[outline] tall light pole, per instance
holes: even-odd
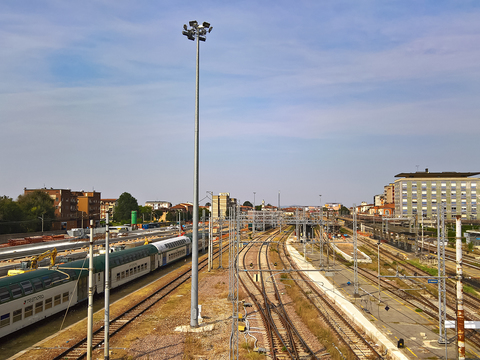
[[[195,136],[194,175],[194,196],[193,213],[192,260],[191,307],[191,312],[190,327],[198,327],[198,224],[199,216],[198,212],[199,204],[199,198],[198,194],[199,184],[199,41],[205,41],[207,32],[211,32],[212,28],[209,23],[205,22],[199,25],[197,21],[190,21],[189,24],[190,28],[185,25],[183,26],[184,30],[182,34],[186,36],[190,40],[196,40],[197,44],[196,61],[196,95],[195,118]]]

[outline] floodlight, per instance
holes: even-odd
[[[209,27],[208,33],[210,33],[212,31],[213,27]]]
[[[210,23],[206,22],[203,22],[203,25],[202,23],[203,27],[208,28],[210,27]]]
[[[191,27],[197,27],[198,25],[197,21],[190,21],[189,24]]]
[[[205,42],[206,40],[206,38],[201,36],[198,36],[199,40]]]
[[[184,30],[188,30],[187,27],[187,26],[185,23],[183,26]]]

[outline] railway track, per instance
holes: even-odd
[[[367,337],[352,326],[350,322],[343,314],[339,313],[324,294],[320,292],[302,272],[297,272],[300,281],[294,280],[301,290],[303,294],[317,311],[327,325],[335,332],[337,336],[351,351],[354,356],[358,359],[383,359],[382,355],[371,345]],[[287,253],[285,244],[283,243],[279,252],[283,264],[285,269],[299,270]]]
[[[420,309],[432,318],[438,318],[438,296],[429,291],[427,287],[427,278],[410,279],[399,275],[399,279],[408,285],[407,288],[413,285],[420,290],[419,285],[423,286],[423,292],[422,296],[418,295],[413,292],[404,289],[394,282],[390,282],[380,278],[382,290],[386,290],[399,297],[404,301],[410,303],[411,305]],[[479,321],[480,317],[478,313],[480,306],[480,300],[468,293],[464,293],[465,321]],[[429,273],[405,261],[386,251],[381,251],[382,259],[388,258],[391,262],[395,261],[408,275],[431,276]],[[456,286],[446,281],[446,314],[447,320],[456,320]],[[359,273],[374,284],[378,282],[378,277],[376,271],[375,274],[358,266]],[[466,329],[466,339],[470,341],[475,345],[480,344],[480,335],[477,331]],[[364,245],[376,252],[377,248],[364,239]]]
[[[270,232],[257,247],[258,242],[253,242],[244,250],[242,262],[244,270],[248,268],[247,263],[247,258],[251,256],[249,252],[258,248],[258,253],[255,261],[259,271],[260,284],[256,283],[250,273],[244,271],[240,277],[240,281],[257,308],[262,320],[269,347],[267,351],[273,359],[318,359],[314,352],[304,339],[289,316],[282,302],[282,298],[277,285],[272,267],[269,260],[268,251],[271,241],[277,232]]]
[[[125,311],[121,314],[109,322],[109,334],[110,338],[116,335],[119,331],[125,327],[139,316],[156,304],[167,296],[178,287],[190,279],[192,270],[188,269],[180,274],[177,278],[164,285],[146,298]],[[70,347],[54,357],[53,360],[60,360],[81,359],[87,356],[87,338],[85,338],[70,346]],[[104,326],[93,332],[92,350],[99,348],[103,344],[105,335]],[[198,271],[208,266],[208,259],[206,258],[199,262]],[[214,258],[218,257],[218,251],[217,251]],[[223,251],[227,251],[225,248]]]

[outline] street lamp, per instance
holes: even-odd
[[[207,32],[210,33],[212,29],[209,23],[205,22],[198,24],[197,21],[189,21],[189,29],[186,24],[182,27],[185,29],[181,32],[190,40],[197,40],[196,65],[196,95],[195,118],[195,141],[194,170],[194,196],[193,213],[192,260],[191,307],[191,316],[190,323],[191,327],[198,327],[198,227],[199,213],[198,215],[199,201],[198,191],[199,187],[199,41],[205,41]]]

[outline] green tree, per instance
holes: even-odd
[[[0,199],[0,234],[6,234],[19,232],[23,232],[23,227],[22,220],[24,220],[24,216],[23,212],[18,203],[14,201],[10,198],[6,196],[2,196]]]
[[[169,211],[166,216],[166,221],[169,222],[176,222],[177,220],[177,212],[173,211]]]
[[[339,214],[342,215],[350,215],[350,213],[349,209],[342,205],[339,211]]]
[[[114,209],[114,222],[125,222],[125,221],[129,222],[131,219],[131,212],[136,210],[138,215],[139,208],[137,200],[130,194],[125,191],[118,199],[116,205]]]
[[[159,209],[155,210],[153,212],[155,218],[157,219],[161,218],[163,214],[163,210]]]
[[[252,207],[253,209],[253,205],[250,201],[246,201],[243,203],[243,207],[244,206]]]
[[[43,217],[44,226],[44,230],[50,230],[52,221],[55,217],[54,201],[47,193],[40,190],[35,190],[24,195],[20,195],[17,200],[17,202],[23,213],[26,220],[32,220],[26,223],[26,231],[41,231],[42,227],[42,222],[41,218]]]
[[[138,215],[142,220],[145,219],[150,221],[152,219],[153,215],[153,208],[150,206],[144,206],[140,205],[139,207],[139,211]]]

